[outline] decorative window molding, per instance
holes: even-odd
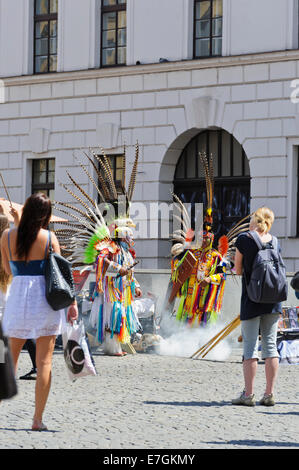
[[[31,150],[34,153],[40,154],[48,151],[50,132],[48,129],[40,128],[34,128],[29,135]]]
[[[119,132],[119,126],[115,124],[111,123],[105,123],[97,127],[96,131],[97,141],[101,142],[101,146],[106,149],[112,149],[116,148],[118,144]]]

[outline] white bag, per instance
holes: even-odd
[[[82,320],[78,323],[76,322],[72,325],[68,322],[62,335],[63,343],[64,357],[70,379],[74,381],[80,377],[91,375],[95,376],[97,373],[92,355],[90,351],[88,343],[86,339],[85,328]]]
[[[135,314],[139,318],[148,318],[154,315],[155,311],[155,301],[149,298],[143,298],[141,299],[137,299],[132,302],[132,308]]]

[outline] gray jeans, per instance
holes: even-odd
[[[261,345],[262,359],[273,357],[279,357],[277,349],[277,330],[279,317],[279,313],[274,313],[270,314],[265,314],[249,320],[245,320],[241,321],[241,326],[243,341],[243,354],[244,360],[259,358],[258,353],[258,342],[259,332],[261,335]]]

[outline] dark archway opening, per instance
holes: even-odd
[[[184,149],[180,157],[176,168],[174,180],[174,191],[184,203],[190,203],[193,208],[195,203],[202,203],[206,207],[206,188],[203,167],[200,160],[199,153],[213,154],[214,172],[213,227],[216,245],[220,236],[227,233],[230,228],[242,218],[250,214],[250,173],[248,159],[242,146],[228,131],[220,130],[206,130],[201,132],[190,141]],[[191,218],[193,226],[195,226],[195,215],[191,209]]]

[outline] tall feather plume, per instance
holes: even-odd
[[[207,195],[208,199],[208,207],[211,208],[212,206],[212,187],[211,180],[209,163],[208,158],[206,154],[203,155],[203,156],[205,168],[206,176]]]
[[[102,156],[100,156],[92,152],[93,154],[100,164],[103,171],[105,175],[110,192],[110,199],[117,199],[117,192],[111,168],[107,157],[104,152],[103,148],[101,148]]]
[[[95,206],[94,201],[92,199],[83,189],[72,177],[67,170],[66,172],[70,180],[84,196],[93,206]]]
[[[122,187],[125,192],[126,190],[126,146],[124,143],[124,152],[122,158]]]
[[[211,195],[211,207],[213,204],[214,186],[214,166],[213,155],[214,154],[210,153],[210,160],[209,164],[211,187],[212,194]]]
[[[72,227],[78,231],[83,231],[85,229],[84,225],[78,224],[74,222],[67,221],[56,221],[55,224],[60,224],[65,225],[69,227]]]
[[[92,165],[97,174],[98,179],[101,186],[101,190],[103,191],[103,201],[110,199],[110,193],[108,188],[107,187],[106,182],[101,172],[97,167],[94,162],[86,152],[84,152],[84,154]]]
[[[178,241],[184,244],[185,242],[185,237],[176,235],[173,235],[172,237],[172,241]]]
[[[135,159],[132,170],[129,184],[128,191],[128,198],[130,202],[132,199],[135,188],[136,183],[137,171],[139,156],[139,146],[138,141],[135,146]]]
[[[90,174],[86,168],[79,160],[76,156],[77,155],[73,154],[75,159],[76,159],[80,166],[88,177],[89,179],[92,183],[101,199],[104,200],[103,194],[102,193],[99,188],[94,179]]]
[[[117,191],[114,179],[114,177],[110,162],[104,151],[103,147],[102,150],[102,157],[105,164],[108,172],[109,174],[109,180],[111,187],[111,188],[113,195],[114,198],[117,198]]]
[[[58,206],[60,205],[66,208],[73,210],[73,211],[78,213],[82,216],[87,218],[91,221],[92,221],[91,217],[85,212],[74,206],[68,203],[54,201],[53,206],[55,209],[60,210]]]
[[[243,218],[229,230],[227,234],[222,236],[218,242],[218,251],[229,261],[228,268],[233,276],[234,279],[235,273],[231,269],[230,265],[233,261],[235,253],[235,243],[239,234],[246,232],[249,230],[250,221],[244,222],[249,219],[252,214],[250,214]]]
[[[243,218],[236,224],[231,228],[227,235],[229,239],[233,233],[237,232],[236,228],[240,228],[241,225],[254,214],[252,213]],[[250,221],[248,221],[245,226],[247,225],[248,229],[249,227]]]
[[[230,240],[236,236],[240,233],[244,231],[248,231],[249,225],[249,223],[245,223],[241,225],[240,225],[237,227],[235,227],[232,229],[230,231],[227,235],[228,239]]]
[[[70,214],[67,211],[60,208],[57,208],[60,212],[72,217],[74,219],[84,226],[85,227],[90,230],[93,230],[93,226],[86,220],[82,219],[84,218],[79,217],[74,214]]]
[[[186,236],[186,232],[181,229],[177,229],[179,230],[175,230],[173,233],[173,236],[177,235],[182,236],[185,238]]]
[[[71,195],[79,202],[80,202],[88,211],[89,207],[80,197],[75,194],[64,184],[60,182],[58,183]]]
[[[182,210],[182,215],[185,216],[185,220],[188,227],[191,228],[191,221],[188,213],[186,208],[183,203],[177,195],[172,192],[173,193],[171,193],[176,202],[177,202]]]
[[[63,228],[59,229],[55,229],[55,233],[59,240],[66,240],[68,241],[71,237],[76,236],[77,238],[78,234],[78,231],[73,229]]]
[[[188,227],[184,219],[175,214],[172,216],[177,220],[178,220],[181,225],[183,225],[183,229],[186,234],[187,232],[190,227]],[[179,207],[178,205],[177,207]]]
[[[199,155],[204,168],[206,184],[207,198],[207,203],[208,209],[212,209],[213,201],[214,182],[213,177],[214,173],[213,168],[213,160],[208,158],[206,154],[200,152]]]
[[[106,165],[106,164],[103,160],[103,159],[99,154],[95,152],[90,148],[89,149],[89,150],[95,159],[100,165],[99,172],[102,173],[102,178],[100,179],[104,182],[106,189],[107,192],[105,202],[114,198],[113,194],[113,190],[111,187],[111,180],[112,178],[110,166],[109,166],[107,170]],[[102,152],[103,154],[103,149]]]
[[[99,207],[97,203],[96,204],[96,213],[102,224],[105,224],[106,223],[104,218],[103,217]]]

